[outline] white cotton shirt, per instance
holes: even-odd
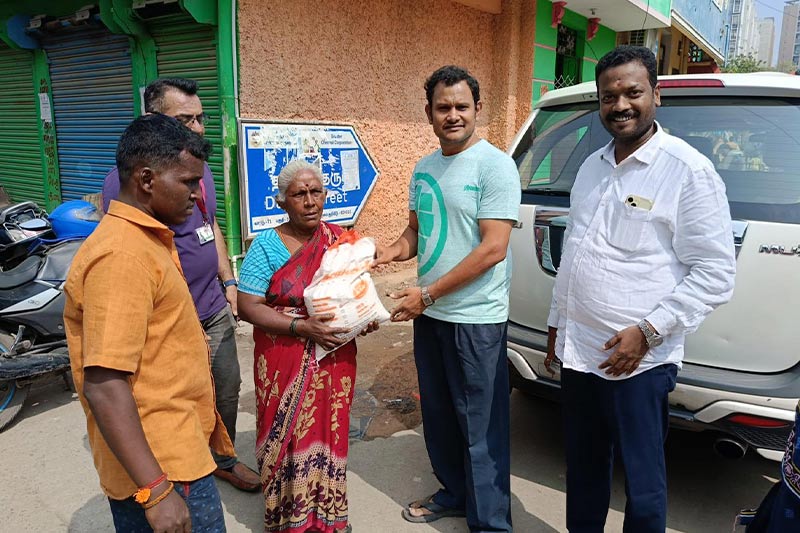
[[[631,376],[610,377],[598,367],[614,352],[601,349],[615,333],[646,318],[664,338],[663,345],[649,350],[632,376],[662,364],[682,362],[685,335],[694,331],[713,309],[729,300],[733,291],[735,271],[735,255],[730,213],[723,183],[710,161],[684,141],[665,132],[656,123],[657,131],[642,147],[619,164],[615,162],[613,141],[588,157],[579,170],[571,194],[571,205],[560,265],[556,279],[548,325],[558,328],[556,354],[567,369],[593,373],[607,379],[624,379]],[[633,196],[636,207],[625,204]]]

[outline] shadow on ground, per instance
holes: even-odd
[[[81,508],[74,512],[70,520],[67,530],[70,533],[89,533],[114,531],[113,522],[107,498],[102,495],[96,495],[87,501]]]
[[[26,418],[36,416],[78,400],[78,397],[66,386],[65,382],[61,376],[46,376],[46,377],[34,383],[31,388],[20,412],[16,417],[3,431],[9,431],[18,423]]]
[[[358,371],[351,420],[351,446],[349,466],[355,491],[350,491],[350,509],[360,532],[365,530],[363,524],[375,524],[369,531],[402,531],[427,528],[404,523],[399,515],[403,505],[434,492],[439,486],[432,473],[422,435],[416,371],[413,359],[412,328],[409,323],[383,325],[379,331],[359,340]],[[761,458],[752,452],[740,461],[725,460],[715,455],[712,449],[713,435],[672,430],[667,445],[669,496],[668,527],[670,531],[700,532],[729,531],[736,513],[740,508],[756,506],[779,474],[779,464]],[[534,398],[515,390],[511,395],[512,509],[515,531],[527,533],[564,531],[566,480],[561,415],[557,404]],[[239,524],[251,531],[260,531],[262,522],[261,495],[246,495],[220,484],[224,505]],[[607,531],[621,530],[625,503],[624,477],[620,466],[615,469]],[[243,378],[246,372],[251,385],[243,387],[242,411],[255,416],[251,369],[243,362]],[[466,532],[464,519],[448,518],[431,524],[430,529],[442,532]],[[380,281],[379,294],[408,285],[409,275],[401,273]],[[237,438],[237,447],[245,457],[252,457],[255,435],[251,430]],[[240,355],[244,361],[251,361],[252,344],[241,338]],[[391,300],[382,297],[387,308],[393,305]]]
[[[403,506],[410,502],[431,494],[437,490],[438,486],[431,469],[422,435],[414,431],[405,431],[388,439],[382,439],[367,443],[358,443],[353,446],[349,461],[349,471],[357,475],[373,488],[386,495],[397,504],[395,512],[399,515]],[[548,532],[556,530],[536,517],[528,513],[517,497],[512,495],[512,512],[515,530],[523,532]],[[464,518],[446,518],[429,524],[430,528],[441,532],[468,531]],[[364,503],[351,501],[351,507]],[[409,528],[415,527],[408,523]]]
[[[735,515],[740,508],[756,506],[778,474],[779,465],[751,453],[742,461],[731,461],[716,456],[712,449],[713,436],[672,430],[667,445],[669,500],[668,528],[672,531],[703,532],[730,530]],[[511,397],[512,489],[512,514],[516,531],[529,532],[563,531],[565,518],[566,468],[563,452],[560,409],[556,404],[530,397],[515,390]],[[412,431],[404,431],[390,438],[353,443],[349,466],[350,471],[397,504],[396,513],[407,503],[435,492],[438,485],[431,471],[422,435],[422,426]],[[625,505],[624,473],[618,465],[615,469],[607,530],[613,531],[621,528]],[[468,531],[463,519],[450,518],[429,525],[437,531],[446,532]],[[351,507],[364,503],[351,501]]]
[[[229,530],[240,530],[244,528],[250,531],[263,531],[264,504],[263,495],[260,491],[253,493],[246,493],[235,488],[226,482],[218,480],[216,482],[224,508],[228,514],[227,521]],[[256,434],[255,430],[237,431],[235,446],[239,460],[256,470],[256,464],[253,458]],[[240,527],[236,528],[237,523]]]
[[[691,532],[730,531],[736,512],[743,508],[756,506],[779,474],[779,463],[763,459],[752,451],[740,461],[727,460],[715,454],[711,446],[715,438],[711,433],[695,433],[672,429],[668,438],[666,449],[668,480],[668,512],[667,527],[672,530]],[[559,406],[551,402],[531,397],[517,391],[512,394],[512,475],[566,495],[566,468]],[[615,469],[610,507],[611,513],[624,514],[625,504],[624,474],[618,460]],[[565,495],[562,499],[561,512],[566,513]],[[539,507],[535,502],[527,502],[535,509]]]

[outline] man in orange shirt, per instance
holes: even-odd
[[[117,531],[225,531],[223,509],[211,473],[217,468],[208,448],[233,457],[233,448],[215,407],[207,343],[180,266],[169,225],[180,224],[189,216],[200,193],[203,165],[211,150],[210,144],[174,119],[161,115],[147,115],[134,120],[121,137],[117,151],[121,188],[119,200],[112,202],[107,215],[75,256],[66,285],[65,324],[75,385],[87,417],[88,437],[101,485],[108,498]]]

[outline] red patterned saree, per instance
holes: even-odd
[[[356,346],[352,341],[315,363],[313,341],[285,335],[270,335],[256,328],[254,332],[255,348],[254,369],[257,410],[257,429],[256,452],[265,500],[265,531],[287,531],[299,533],[309,530],[332,533],[348,524],[348,505],[346,491],[346,471],[348,447],[349,417],[356,372]],[[341,232],[341,228],[321,222],[316,232],[273,276],[266,294],[267,304],[279,311],[294,316],[308,316],[303,301],[303,291],[320,265],[323,254]]]

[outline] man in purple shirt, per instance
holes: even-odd
[[[217,204],[213,177],[208,165],[204,163],[204,173],[201,185],[203,201],[198,201],[191,216],[182,224],[169,227],[175,234],[174,239],[187,283],[209,343],[217,409],[231,439],[235,443],[236,425],[241,378],[235,339],[235,327],[238,316],[236,300],[237,284],[231,269],[224,238],[215,218]],[[179,78],[154,80],[144,92],[145,109],[146,113],[158,113],[175,118],[196,133],[203,135],[205,115],[197,92],[197,81]],[[218,469],[213,474],[244,491],[257,491],[261,487],[259,475],[234,457],[219,456],[214,454]],[[105,178],[103,189],[103,207],[106,212],[111,200],[118,198],[120,187],[118,171],[114,167]],[[221,281],[225,292],[220,289]]]

